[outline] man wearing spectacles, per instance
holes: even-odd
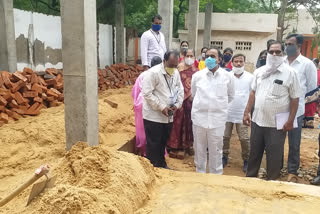
[[[317,70],[313,62],[307,58],[301,55],[301,48],[303,43],[304,37],[300,34],[290,34],[286,39],[286,48],[287,58],[285,59],[285,63],[296,70],[302,91],[297,112],[298,127],[288,132],[289,149],[288,160],[287,166],[289,175],[288,176],[288,182],[298,182],[297,176],[300,163],[300,152],[301,134],[305,109],[305,94],[317,88]]]
[[[293,129],[295,117],[301,92],[298,78],[294,69],[284,63],[282,43],[275,41],[270,44],[267,56],[266,65],[258,68],[252,84],[252,89],[244,114],[243,123],[247,125],[251,125],[250,150],[246,177],[257,177],[264,151],[266,151],[267,167],[267,180],[274,180],[279,178],[282,165],[284,146],[286,136],[286,132]],[[254,104],[254,111],[252,117],[252,123],[250,113],[252,108]],[[280,119],[284,120],[284,124],[280,125]]]

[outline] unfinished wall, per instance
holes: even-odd
[[[59,69],[63,67],[62,62],[62,55],[61,51],[62,45],[61,24],[61,20],[59,16],[50,16],[43,14],[15,9],[14,10],[15,33],[17,54],[17,66],[18,70],[22,70],[25,67],[31,67],[36,70],[43,70],[46,68],[55,68]],[[113,53],[112,26],[109,25],[99,24],[99,52],[100,68],[113,63]],[[32,25],[34,31],[29,31],[29,26]],[[33,47],[30,52],[28,41]],[[31,64],[31,57],[33,62]]]

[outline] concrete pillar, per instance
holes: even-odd
[[[124,0],[116,0],[115,20],[116,32],[116,63],[125,63],[126,61],[125,49],[126,47],[125,39],[124,20]]]
[[[199,7],[199,0],[189,0],[189,8],[188,27],[188,37],[189,47],[193,49],[196,53],[197,56],[197,48],[198,30],[198,25]]]
[[[212,3],[208,3],[206,4],[205,17],[204,30],[203,47],[207,47],[209,48],[211,44],[211,36],[212,22],[212,18],[213,4]]]
[[[158,0],[158,15],[159,13],[162,17],[163,18],[162,23],[162,27],[161,31],[164,35],[166,44],[168,50],[172,48],[172,43],[173,25],[173,10],[174,0]]]
[[[64,75],[65,120],[66,136],[66,150],[71,149],[72,145],[79,141],[85,141],[91,146],[98,145],[98,133],[99,129],[98,118],[98,104],[97,50],[96,17],[96,0],[61,0],[61,7],[62,35],[62,51]]]
[[[18,69],[17,68],[16,43],[15,38],[14,19],[13,8],[13,0],[0,0],[0,70],[6,70],[10,72],[14,72]]]

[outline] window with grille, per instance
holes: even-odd
[[[217,47],[221,50],[223,50],[223,41],[211,41],[211,47],[213,47],[213,46]]]
[[[242,41],[236,41],[236,48],[235,48],[236,50],[247,51],[251,51],[252,46],[252,42]]]

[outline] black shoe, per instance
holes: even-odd
[[[310,183],[313,185],[320,185],[320,175],[319,175],[313,179]]]
[[[228,157],[223,156],[222,158],[223,168],[225,168],[228,163]]]
[[[243,172],[246,173],[247,171],[248,165],[248,161],[246,160],[244,160],[243,165]]]

